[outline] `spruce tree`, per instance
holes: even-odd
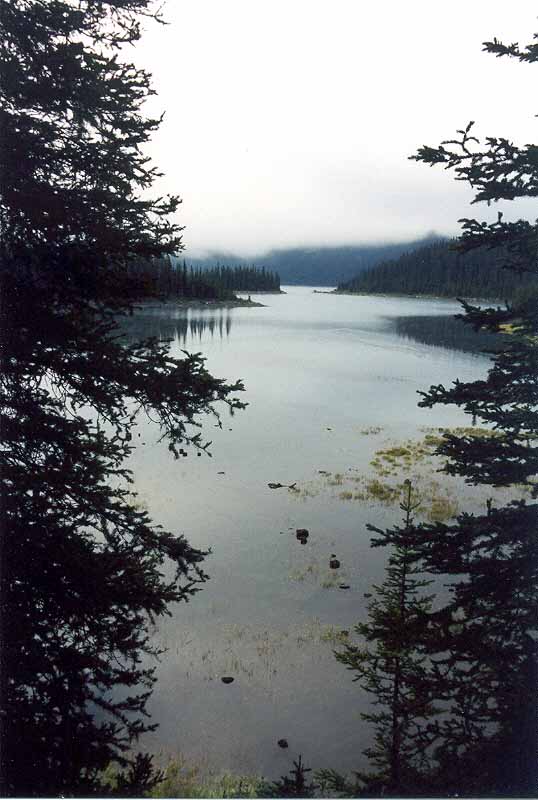
[[[462,300],[463,312],[458,318],[475,329],[501,334],[485,379],[434,386],[422,394],[421,406],[455,405],[490,432],[446,433],[436,452],[446,459],[444,470],[472,485],[510,488],[514,500],[499,508],[490,500],[481,515],[463,513],[451,524],[422,525],[408,529],[379,532],[377,543],[396,546],[396,558],[408,557],[410,574],[417,569],[448,582],[448,599],[417,609],[417,624],[399,632],[397,621],[403,619],[396,602],[398,580],[402,579],[402,563],[389,562],[388,584],[375,588],[376,596],[369,609],[370,621],[356,630],[376,644],[373,650],[349,646],[340,656],[383,709],[368,717],[377,728],[374,743],[368,754],[376,770],[354,786],[332,772],[325,775],[328,784],[341,793],[500,796],[535,796],[538,779],[536,752],[538,663],[537,640],[538,598],[538,488],[536,480],[538,471],[538,312],[532,296],[523,296],[510,305],[483,308]],[[414,159],[456,171],[456,179],[467,181],[475,192],[475,204],[538,195],[538,146],[518,147],[505,138],[488,137],[483,144],[474,134],[472,121],[454,139],[434,148],[423,146]],[[493,223],[468,218],[462,220],[463,232],[457,244],[460,254],[490,253],[490,270],[504,269],[533,281],[538,273],[538,223],[522,220],[506,222],[501,213]],[[406,643],[406,654],[419,654],[419,697],[430,714],[429,718],[420,706],[408,708],[407,729],[399,723],[396,699],[398,636]],[[524,48],[495,41],[484,43],[485,51],[531,63],[538,60],[538,45],[534,43]],[[403,740],[407,749],[395,747],[396,731],[417,732]]]
[[[2,314],[2,475],[3,481],[1,569],[2,615],[1,725],[1,793],[17,796],[83,794],[99,790],[99,773],[111,760],[127,768],[129,748],[150,727],[145,706],[153,683],[151,623],[177,602],[188,600],[207,577],[202,569],[204,553],[191,547],[183,536],[160,529],[136,503],[125,462],[133,446],[133,428],[139,415],[150,414],[175,457],[187,454],[186,445],[206,451],[199,430],[200,416],[242,406],[234,392],[242,387],[209,375],[199,354],[175,360],[157,339],[131,344],[119,337],[116,316],[129,312],[129,299],[150,289],[129,266],[178,251],[181,229],[171,220],[178,198],[151,198],[148,192],[157,174],[142,149],[160,121],[144,117],[140,108],[152,91],[147,73],[124,61],[124,49],[139,40],[141,22],[153,15],[150,0],[79,1],[8,0],[1,3],[2,67],[0,122]],[[123,774],[149,778],[148,763],[138,760]]]
[[[432,583],[421,576],[422,569],[416,553],[416,543],[421,531],[413,523],[412,513],[420,504],[410,482],[406,480],[401,508],[404,512],[403,525],[385,531],[370,525],[369,529],[378,535],[373,541],[373,546],[387,546],[391,549],[384,582],[373,587],[374,596],[368,607],[368,621],[357,624],[354,631],[360,640],[359,644],[347,644],[343,650],[336,652],[336,658],[355,674],[353,680],[359,682],[362,688],[373,697],[374,711],[361,713],[363,719],[373,725],[374,742],[365,752],[374,769],[366,773],[357,773],[357,786],[351,786],[333,771],[320,771],[318,776],[323,784],[339,792],[369,796],[386,794],[401,795],[411,794],[426,786],[430,771],[429,751],[432,744],[430,721],[438,712],[432,700],[434,694],[426,641],[433,635],[428,623],[432,597],[423,592]]]
[[[463,477],[468,484],[512,488],[514,502],[498,509],[491,501],[484,515],[462,515],[453,526],[437,525],[422,533],[419,554],[430,572],[452,576],[451,601],[432,617],[442,626],[435,659],[444,676],[451,714],[439,728],[442,744],[437,753],[441,766],[438,778],[443,791],[532,796],[538,784],[535,743],[538,720],[536,693],[537,662],[536,623],[538,608],[538,556],[536,538],[538,515],[536,476],[538,472],[538,313],[533,303],[484,308],[463,301],[462,321],[498,333],[507,327],[511,335],[502,338],[485,379],[433,387],[422,397],[421,406],[455,405],[491,430],[491,436],[446,434],[437,452],[447,458],[445,472]],[[434,148],[423,146],[414,159],[453,170],[457,179],[468,182],[475,192],[474,202],[493,203],[538,195],[538,146],[529,144],[520,147],[503,137],[487,137],[483,143],[475,135],[472,121],[453,139]],[[521,275],[538,275],[538,223],[521,219],[507,223],[500,212],[494,223],[468,218],[461,220],[463,231],[457,247],[463,254],[486,248],[491,254],[491,269],[502,268]],[[486,52],[531,63],[538,61],[538,45],[504,45],[496,39],[483,45]]]

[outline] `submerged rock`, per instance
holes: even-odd
[[[225,676],[221,678],[221,681],[226,684],[231,684],[233,681],[234,683],[234,678],[230,676]]]
[[[309,533],[307,529],[296,529],[296,537],[299,542],[304,545],[308,542],[307,541],[309,536]]]
[[[279,739],[277,743],[279,747],[285,749],[289,747],[288,743],[286,739]]]

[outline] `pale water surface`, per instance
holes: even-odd
[[[172,617],[160,623],[155,639],[168,648],[158,667],[156,688],[149,707],[159,730],[143,739],[142,746],[166,757],[181,755],[205,768],[278,777],[301,752],[308,765],[350,771],[365,765],[361,751],[370,742],[371,730],[359,718],[369,699],[332,655],[339,633],[364,618],[370,584],[381,579],[386,552],[370,549],[366,522],[387,526],[400,520],[396,503],[383,504],[364,494],[364,482],[374,475],[370,462],[376,451],[410,439],[423,440],[428,426],[470,425],[470,420],[452,408],[419,409],[417,391],[438,383],[483,377],[489,361],[483,354],[461,350],[452,332],[443,348],[443,322],[460,307],[447,301],[314,294],[311,287],[286,287],[287,295],[254,297],[267,307],[226,309],[146,309],[129,322],[131,334],[171,337],[174,355],[185,349],[206,355],[211,373],[229,380],[244,379],[248,408],[231,418],[225,411],[222,431],[209,419],[203,429],[214,457],[190,455],[176,462],[148,424],[139,425],[140,443],[132,459],[136,488],[154,518],[167,528],[183,533],[193,545],[213,551],[204,564],[211,579],[191,602],[174,608]],[[437,478],[429,461],[424,463],[417,482]],[[268,482],[297,483],[298,492],[268,488]],[[308,528],[310,536],[304,547],[296,540],[295,528]],[[455,483],[447,488],[455,502],[464,500]],[[339,571],[328,569],[332,553],[342,562]],[[277,739],[288,739],[289,750],[279,749]],[[230,686],[220,682],[223,675],[235,677]]]

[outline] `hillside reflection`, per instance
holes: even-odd
[[[430,316],[402,316],[390,318],[391,325],[399,336],[433,346],[473,353],[498,350],[500,343],[500,339],[505,337],[490,333],[480,331],[476,332],[469,326],[451,316],[434,315]]]
[[[126,339],[130,343],[151,337],[155,337],[160,340],[172,340],[183,346],[194,341],[200,342],[207,338],[228,338],[232,327],[232,315],[229,309],[220,309],[207,312],[193,311],[189,309],[174,316],[168,311],[160,313],[158,309],[152,314],[145,310],[135,312],[132,317],[127,317],[120,320],[119,325]]]

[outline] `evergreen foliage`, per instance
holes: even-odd
[[[361,718],[373,724],[375,731],[374,744],[365,751],[374,769],[371,773],[356,773],[357,785],[350,787],[343,777],[332,771],[319,771],[319,778],[325,785],[342,794],[380,795],[386,793],[399,796],[410,794],[425,786],[429,770],[428,751],[432,744],[431,721],[438,712],[433,701],[435,694],[431,678],[427,644],[434,631],[428,625],[432,596],[423,594],[432,581],[421,578],[422,567],[417,559],[416,544],[421,529],[414,526],[412,512],[419,505],[410,481],[406,481],[403,500],[399,507],[404,511],[404,525],[387,531],[367,526],[380,537],[373,540],[374,546],[389,546],[391,550],[384,583],[373,587],[374,597],[368,607],[368,621],[354,627],[361,644],[347,644],[344,649],[336,653],[337,660],[355,673],[353,680],[360,682],[362,688],[373,697],[374,712],[361,713]]]
[[[534,796],[538,785],[538,766],[536,756],[538,656],[537,640],[538,598],[538,488],[537,484],[538,400],[538,315],[533,288],[502,307],[483,307],[464,302],[461,320],[476,330],[487,329],[499,339],[487,376],[481,380],[434,386],[422,394],[421,406],[433,408],[439,404],[454,405],[472,417],[474,422],[491,430],[491,436],[445,434],[436,453],[447,458],[445,472],[464,478],[469,484],[511,487],[520,498],[501,508],[488,501],[484,515],[461,514],[453,524],[422,525],[410,532],[410,563],[427,575],[449,578],[449,599],[439,606],[420,608],[420,620],[407,645],[425,656],[420,697],[430,699],[441,712],[432,719],[421,719],[421,711],[411,712],[418,729],[416,741],[424,743],[424,762],[400,789],[410,795]],[[475,189],[475,202],[507,200],[538,195],[538,165],[536,145],[516,146],[505,138],[487,137],[484,144],[472,134],[473,122],[437,148],[422,147],[414,159],[454,170],[457,179],[466,181]],[[494,223],[464,218],[457,251],[471,258],[478,252],[491,252],[490,270],[502,269],[537,283],[538,273],[538,223],[521,220],[506,223],[500,213]],[[379,795],[391,790],[394,772],[387,772],[390,717],[372,715],[377,736],[370,755],[375,765],[386,768],[379,784],[368,787]],[[386,683],[376,683],[378,673],[362,651],[347,650],[343,658],[382,704],[389,705]],[[368,625],[358,626],[363,635],[377,637],[382,653],[394,639],[390,626],[380,624],[379,612],[391,597],[381,586],[369,612],[377,615],[372,634]],[[529,62],[538,61],[537,44],[523,48],[494,41],[485,43],[485,51]],[[376,542],[401,547],[401,531],[389,529]],[[414,768],[413,751],[405,760],[406,770]],[[350,787],[340,779],[340,791]]]
[[[418,240],[393,243],[334,246],[317,246],[276,249],[263,254],[258,260],[262,260],[266,270],[279,273],[283,284],[333,287],[340,282],[350,280],[361,271],[369,268],[378,263],[399,257],[403,253],[429,242],[439,240],[439,236],[432,234]],[[227,266],[249,266],[252,259],[223,252],[213,252],[207,257],[190,259],[194,267],[211,268],[217,263]]]
[[[206,451],[198,429],[200,415],[217,414],[216,402],[232,410],[242,406],[234,393],[243,387],[210,376],[199,354],[175,360],[156,339],[122,345],[115,320],[144,289],[128,272],[133,258],[149,259],[178,251],[181,229],[168,218],[178,205],[177,197],[150,199],[147,191],[157,174],[141,151],[159,121],[141,116],[141,105],[152,92],[148,74],[121,60],[122,47],[139,40],[141,20],[153,16],[150,0],[109,0],[105,2],[12,0],[2,3],[1,170],[2,358],[2,471],[3,482],[1,567],[2,614],[1,726],[1,793],[16,796],[75,795],[103,791],[98,776],[111,760],[124,767],[123,782],[148,786],[153,779],[150,762],[138,759],[129,768],[128,749],[150,727],[145,707],[153,682],[151,624],[175,602],[188,600],[207,577],[201,568],[204,553],[191,547],[183,537],[157,527],[135,501],[126,464],[138,415],[150,413],[177,457],[186,445]]]
[[[453,712],[442,730],[442,745],[437,752],[444,769],[444,781],[452,791],[532,795],[538,783],[535,744],[538,709],[535,689],[538,657],[536,638],[538,567],[536,533],[538,526],[538,503],[521,500],[498,510],[490,502],[486,516],[463,515],[451,529],[435,525],[422,540],[422,556],[429,571],[453,576],[452,600],[438,616],[439,620],[460,620],[456,626],[447,623],[438,648],[446,663],[446,680]],[[438,453],[447,457],[446,472],[463,476],[468,483],[526,488],[531,499],[536,498],[538,408],[537,338],[538,314],[534,303],[518,301],[503,308],[484,308],[465,303],[462,320],[476,329],[485,328],[498,334],[509,323],[511,335],[503,338],[484,381],[455,382],[452,387],[435,386],[422,396],[421,406],[432,407],[440,403],[456,405],[493,430],[493,435],[479,442],[478,437],[446,435]],[[476,204],[538,195],[537,147],[533,145],[518,147],[503,137],[487,137],[484,143],[473,135],[473,121],[453,140],[442,143],[438,148],[422,147],[414,158],[431,165],[442,164],[474,188]],[[500,267],[535,281],[538,276],[538,223],[521,220],[505,222],[500,212],[495,223],[463,218],[459,250],[466,255],[485,249],[493,252]],[[522,50],[516,45],[505,46],[496,40],[484,43],[485,51],[530,62],[538,60],[535,44]]]
[[[307,773],[312,771],[303,764],[301,755],[299,755],[298,761],[293,762],[294,767],[290,771],[291,777],[283,776],[278,780],[270,784],[263,784],[258,791],[257,796],[262,797],[276,797],[289,798],[293,797],[306,798],[314,797],[318,785],[308,782]]]
[[[538,605],[538,555],[536,506],[519,501],[498,509],[489,502],[487,513],[480,516],[463,514],[451,525],[424,526],[417,552],[427,573],[451,576],[450,599],[442,608],[431,614],[429,624],[435,626],[436,636],[428,640],[430,657],[435,665],[437,691],[445,702],[445,715],[435,723],[435,774],[430,790],[437,793],[514,796],[533,796],[536,788],[536,740],[537,720],[536,689],[538,677],[535,636]]]
[[[187,267],[185,260],[181,263],[176,259],[163,257],[148,260],[141,259],[133,260],[129,266],[129,273],[134,285],[144,287],[144,291],[162,298],[175,298],[230,300],[234,299],[236,291],[249,292],[263,291],[272,292],[280,292],[280,279],[278,274],[251,266],[219,266],[208,269],[193,266]]]
[[[456,241],[449,242],[445,240],[428,244],[403,254],[397,259],[382,262],[360,273],[351,280],[339,285],[337,291],[356,293],[378,293],[448,297],[472,297],[511,300],[517,295],[524,299],[523,292],[538,286],[535,276],[529,275],[522,276],[498,267],[504,263],[504,257],[484,247],[468,252],[458,251]]]
[[[254,292],[259,291],[266,292],[280,292],[280,277],[277,272],[267,271],[265,267],[257,268],[253,266],[236,266],[226,267],[221,265],[204,271],[203,278],[216,287],[231,291]]]

